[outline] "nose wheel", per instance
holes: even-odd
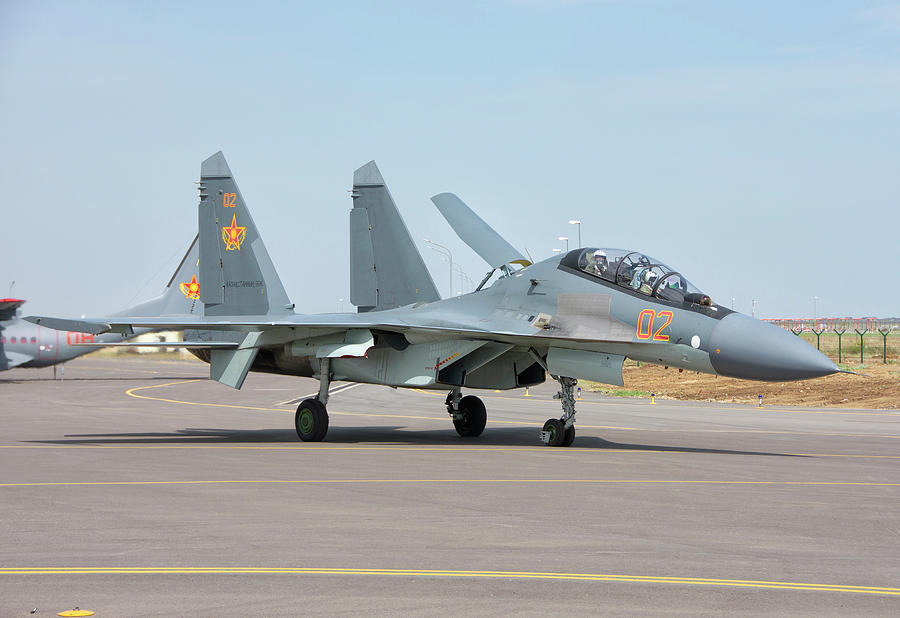
[[[544,425],[540,437],[547,446],[570,446],[575,440],[575,410],[574,387],[577,383],[576,379],[565,377],[558,377],[561,388],[555,397],[561,400],[563,415],[559,418],[552,418],[547,420]]]

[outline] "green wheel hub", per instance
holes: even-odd
[[[299,429],[305,434],[311,434],[315,427],[315,419],[312,410],[305,408],[301,413],[299,419]]]
[[[315,399],[307,399],[299,405],[295,415],[295,427],[299,438],[305,442],[317,442],[322,440],[325,436],[328,430],[329,420],[325,405]]]

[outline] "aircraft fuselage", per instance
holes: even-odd
[[[565,265],[565,256],[545,260],[497,280],[488,288],[467,295],[377,312],[379,321],[412,325],[404,332],[374,332],[374,345],[361,357],[329,359],[333,379],[405,387],[454,387],[510,389],[544,382],[546,372],[621,384],[621,366],[624,358],[700,372],[763,380],[793,380],[831,373],[833,365],[824,365],[814,349],[785,331],[717,305],[668,300],[628,289]],[[316,354],[321,339],[305,341],[301,338],[285,344],[261,349],[251,370],[311,377],[318,377],[321,359]],[[469,332],[457,338],[420,332],[415,326],[435,325],[452,334],[455,325]],[[239,340],[237,333],[220,333],[214,338]],[[529,347],[522,347],[522,334],[534,337]],[[186,339],[196,339],[198,332],[186,332]],[[375,311],[363,315],[374,319]]]

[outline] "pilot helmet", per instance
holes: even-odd
[[[599,250],[594,251],[593,256],[596,262],[597,259],[598,260],[604,263],[607,261],[605,252],[601,250],[597,249]]]

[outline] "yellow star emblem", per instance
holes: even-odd
[[[222,228],[222,237],[226,250],[240,250],[246,234],[246,228],[244,227],[237,226],[236,221],[236,215],[233,215],[231,226]]]
[[[187,299],[199,299],[199,285],[196,278],[196,275],[192,275],[191,281],[187,283],[180,283],[180,289]]]

